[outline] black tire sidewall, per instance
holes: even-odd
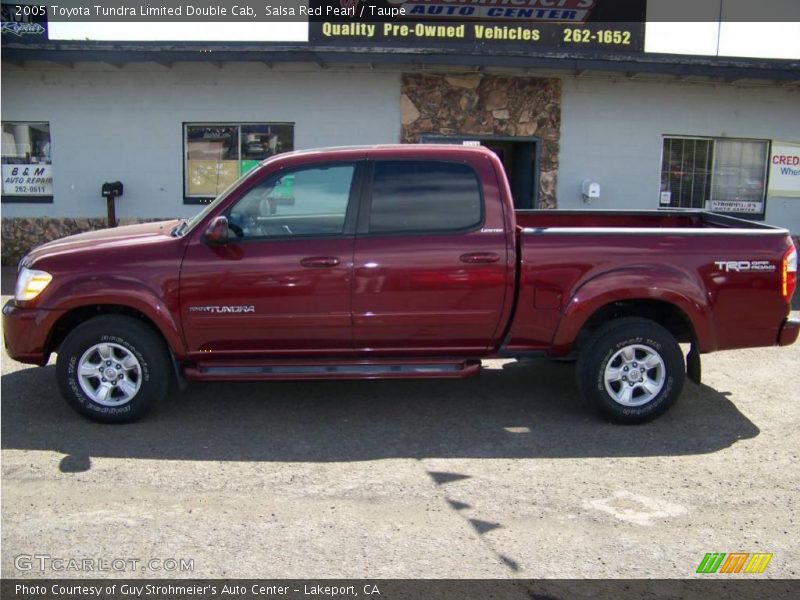
[[[95,318],[83,324],[71,332],[60,348],[57,361],[57,378],[62,394],[73,409],[92,420],[108,423],[119,423],[135,421],[143,416],[154,402],[164,397],[169,380],[169,372],[166,367],[168,356],[161,341],[149,327],[129,317],[104,316]],[[78,380],[77,372],[79,361],[84,352],[92,346],[101,343],[118,344],[132,353],[139,362],[142,372],[142,382],[139,390],[130,402],[118,407],[109,407],[94,402],[83,391]]]
[[[624,323],[610,326],[599,332],[582,354],[579,363],[579,382],[583,395],[598,407],[605,415],[618,422],[627,423],[639,423],[652,419],[666,411],[678,399],[685,380],[685,365],[680,347],[672,335],[658,324],[642,319],[626,319]],[[605,370],[609,362],[620,349],[631,345],[640,345],[648,347],[659,354],[664,363],[666,372],[664,385],[656,397],[642,406],[622,406],[611,397],[605,387]]]

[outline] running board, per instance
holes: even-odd
[[[475,375],[480,371],[481,365],[480,360],[460,360],[456,362],[446,362],[434,360],[382,361],[371,360],[348,362],[281,361],[267,362],[254,361],[201,363],[183,368],[186,379],[201,381],[232,381],[297,380],[328,379],[378,379],[463,378]]]

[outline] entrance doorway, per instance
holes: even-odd
[[[532,137],[474,136],[454,136],[431,134],[426,134],[419,137],[422,143],[429,143],[468,145],[480,145],[488,148],[497,154],[504,166],[509,182],[515,207],[519,209],[539,208],[539,154],[540,142],[538,138]]]

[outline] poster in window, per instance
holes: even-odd
[[[260,161],[279,153],[293,150],[293,126],[289,124],[245,124],[241,125],[242,141],[241,155],[243,160],[256,160]]]
[[[239,178],[239,168],[238,161],[196,160],[187,160],[187,194],[192,196],[215,197]]]
[[[187,125],[186,130],[186,193],[190,196],[199,196],[214,197],[226,188],[238,178],[239,156],[239,133],[238,126],[208,124],[210,125]]]
[[[50,150],[50,132],[48,123],[24,123],[2,122],[2,195],[24,198],[53,197],[53,177]]]
[[[255,167],[263,160],[277,154],[293,150],[293,124],[242,124],[241,129],[241,163],[240,170],[242,175]]]
[[[800,197],[800,143],[777,141],[773,141],[770,163],[769,193],[774,196],[789,197]]]
[[[250,123],[244,124],[220,123],[185,124],[185,194],[187,199],[193,198],[201,201],[215,197],[240,177],[254,168],[263,160],[279,153],[293,150],[293,123]]]

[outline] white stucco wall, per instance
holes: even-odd
[[[186,217],[198,211],[200,207],[183,205],[183,176],[182,123],[187,122],[295,122],[295,149],[344,144],[395,143],[399,137],[399,74],[371,73],[347,73],[307,68],[296,72],[272,70],[262,63],[225,64],[221,69],[209,64],[176,64],[172,69],[154,64],[127,64],[120,68],[103,64],[80,64],[74,69],[56,66],[20,69],[3,65],[2,115],[3,121],[50,121],[55,192],[53,204],[2,204],[3,217],[105,217],[105,201],[99,196],[102,182],[120,180],[124,185],[124,196],[116,201],[118,218]]]
[[[99,193],[103,181],[121,180],[125,185],[125,196],[117,202],[117,216],[147,218],[192,215],[199,207],[183,205],[183,122],[294,122],[296,149],[333,145],[398,142],[400,129],[400,73],[320,69],[307,65],[271,69],[261,63],[226,63],[221,69],[209,64],[176,63],[171,69],[155,64],[131,63],[119,68],[101,63],[85,63],[72,68],[58,65],[20,68],[3,64],[2,120],[9,121],[50,121],[55,199],[53,204],[2,204],[2,216],[104,217],[105,204]],[[557,195],[560,208],[583,208],[579,184],[588,177],[602,184],[602,199],[590,207],[658,209],[663,134],[800,141],[800,92],[794,88],[654,82],[591,77],[563,78],[560,161]],[[800,199],[767,197],[767,221],[800,233]]]
[[[657,209],[659,204],[662,141],[664,135],[674,135],[768,139],[800,142],[800,91],[777,85],[759,88],[722,85],[603,80],[586,77],[563,79],[562,116],[559,177],[557,190],[559,208],[585,208],[581,195],[581,182],[588,178],[601,183],[602,199],[593,202],[590,208],[626,208]],[[767,197],[766,222],[792,229],[794,235],[800,235],[800,198]]]

